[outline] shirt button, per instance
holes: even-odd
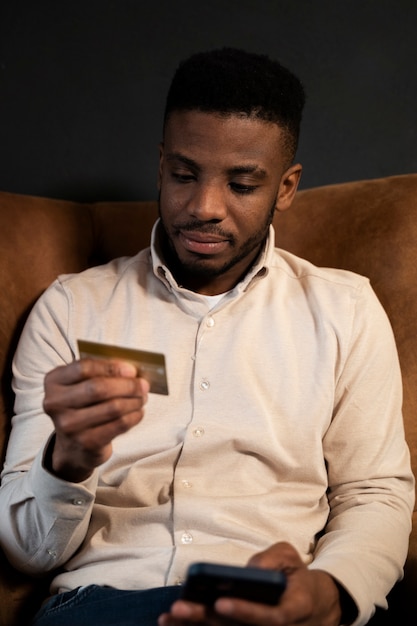
[[[73,500],[73,504],[77,506],[81,506],[85,504],[85,500],[81,498],[77,498]]]
[[[204,391],[208,390],[210,387],[210,382],[208,380],[204,379],[200,382],[200,389]]]
[[[50,557],[54,559],[58,558],[57,557],[57,552],[55,550],[49,549],[48,548],[47,552]]]
[[[186,489],[190,489],[192,487],[192,483],[190,481],[186,480],[182,480],[181,482],[182,486]]]
[[[215,325],[215,321],[213,317],[209,316],[206,320],[206,326],[210,328],[214,326]]]
[[[203,436],[205,432],[203,427],[198,427],[193,430],[193,435],[196,437],[201,437]]]
[[[190,532],[185,532],[182,534],[181,541],[184,544],[190,544],[193,542],[193,538]]]
[[[178,578],[176,579],[174,584],[178,586],[179,586],[183,585],[184,581],[184,579],[182,578]]]

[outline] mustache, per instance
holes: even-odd
[[[195,220],[190,220],[181,224],[174,224],[173,227],[174,231],[178,232],[197,231],[204,234],[211,234],[222,237],[226,239],[234,239],[233,235],[222,229],[218,224],[194,219]]]

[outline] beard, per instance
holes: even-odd
[[[210,264],[210,257],[206,255],[196,255],[191,259],[181,259],[176,251],[173,240],[169,233],[169,229],[163,218],[160,205],[160,198],[158,198],[158,207],[160,220],[162,248],[168,265],[175,276],[191,276],[196,279],[204,280],[220,276],[227,272],[257,249],[261,250],[267,238],[270,226],[274,216],[276,204],[276,198],[269,210],[264,221],[253,234],[238,246],[234,235],[224,230],[218,222],[207,222],[195,219],[179,224],[173,224],[172,229],[176,232],[197,231],[204,233],[217,235],[228,240],[230,245],[235,252],[230,259],[219,265]]]

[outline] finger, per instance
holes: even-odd
[[[128,406],[124,406],[122,415],[117,415],[109,421],[102,421],[107,417],[101,404],[81,411],[68,411],[62,416],[56,417],[54,421],[56,434],[53,458],[53,470],[64,478],[78,483],[90,474],[93,468],[105,462],[112,453],[112,442],[114,438],[126,432],[141,421],[144,415],[144,408],[129,410]]]
[[[293,611],[289,612],[286,606],[268,606],[263,604],[250,602],[233,598],[219,598],[215,604],[215,609],[218,614],[228,619],[227,623],[246,624],[261,626],[280,626],[289,624],[298,621],[299,615]]]
[[[74,408],[85,407],[107,402],[109,408],[117,411],[118,407],[118,401],[123,399],[136,398],[142,406],[147,400],[146,383],[143,379],[133,378],[122,378],[96,377],[87,379],[75,385],[61,390],[62,405]]]
[[[181,600],[178,600],[171,605],[170,615],[174,618],[178,620],[184,620],[190,622],[201,622],[206,618],[205,607],[202,605],[193,603]]]
[[[296,568],[288,577],[287,587],[276,606],[269,606],[259,603],[255,603],[233,598],[223,598],[216,601],[215,609],[221,614],[232,618],[243,624],[255,624],[259,626],[282,626],[280,625],[309,623],[313,612],[314,606],[309,581],[310,574],[305,565],[301,568]]]
[[[130,398],[112,398],[107,401],[94,404],[90,406],[79,408],[69,408],[59,412],[51,412],[54,421],[57,429],[69,436],[75,436],[78,432],[90,429],[94,430],[101,426],[107,426],[113,424],[111,428],[117,434],[124,432],[140,421],[144,414],[144,403],[142,397],[134,397]]]
[[[74,409],[88,407],[97,404],[104,403],[108,401],[120,399],[134,398],[139,401],[139,405],[143,405],[147,402],[149,386],[148,382],[141,378],[111,377],[98,376],[94,378],[87,378],[78,382],[66,385],[58,384],[53,384],[50,379],[45,384],[44,411],[50,415],[56,414],[69,409]],[[109,407],[111,410],[111,403]]]
[[[296,568],[305,566],[299,554],[292,545],[286,542],[278,542],[267,549],[252,556],[248,563],[249,566],[260,567],[267,569],[279,569],[287,572],[292,571]]]
[[[158,626],[183,626],[181,625],[185,623],[181,620],[177,620],[177,619],[172,617],[169,613],[164,613],[159,616],[157,623]]]
[[[137,377],[137,370],[135,366],[129,362],[112,359],[84,358],[79,360],[76,360],[69,364],[57,367],[46,375],[46,380],[52,384],[70,385],[86,379],[98,376],[113,377],[117,376],[126,377]]]

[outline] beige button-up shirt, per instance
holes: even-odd
[[[367,279],[348,272],[319,268],[275,247],[272,226],[266,249],[244,280],[210,309],[206,298],[178,286],[159,253],[155,227],[151,248],[77,275],[61,276],[38,301],[24,330],[14,363],[16,410],[1,486],[1,543],[12,561],[23,570],[36,573],[62,567],[53,582],[53,592],[93,583],[127,589],[180,584],[190,562],[204,560],[244,565],[252,554],[282,540],[291,542],[310,566],[328,571],[346,587],[359,606],[358,625],[367,622],[375,603],[384,605],[385,595],[401,573],[407,549],[414,490],[401,413],[401,383],[397,355],[390,325]],[[165,353],[170,395],[150,394],[143,422],[115,439],[113,456],[82,484],[69,484],[48,473],[43,465],[44,450],[52,431],[52,422],[42,409],[44,373],[77,358],[77,338]]]

